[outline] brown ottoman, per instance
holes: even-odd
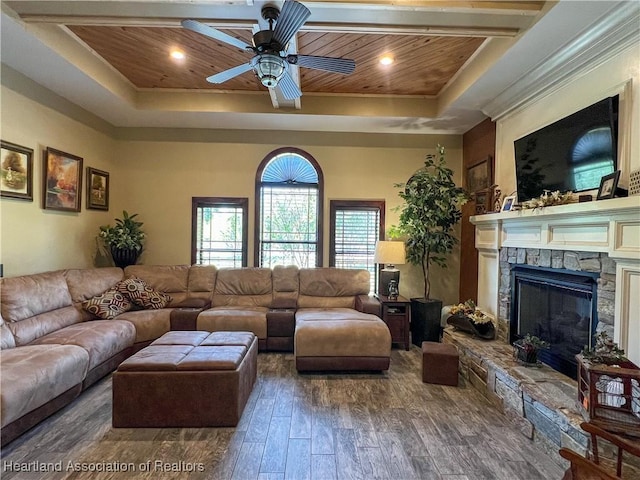
[[[454,345],[434,342],[428,342],[426,341],[422,343],[422,351],[423,355],[422,364],[422,379],[424,383],[458,386],[458,373],[459,355],[457,349]]]
[[[256,336],[249,332],[217,332],[176,331],[167,333],[123,362],[113,376],[113,408],[112,423],[114,427],[203,427],[236,426],[241,416],[256,379],[258,342]]]

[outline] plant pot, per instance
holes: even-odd
[[[458,330],[465,332],[486,340],[491,340],[495,339],[495,328],[492,322],[478,324],[474,322],[468,317],[462,314],[454,314],[447,319],[447,324],[454,326]]]
[[[110,250],[115,266],[122,268],[124,268],[129,265],[135,265],[140,254],[139,250],[133,249],[124,249],[112,247],[111,246]]]
[[[410,329],[413,344],[421,347],[423,341],[440,342],[441,322],[442,300],[427,300],[423,298],[411,298],[411,324]]]
[[[537,366],[541,363],[538,360],[538,350],[540,349],[535,348],[531,350],[527,350],[524,346],[515,343],[513,344],[514,350],[514,359],[520,363],[526,366]]]

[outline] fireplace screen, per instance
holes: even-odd
[[[511,336],[512,342],[528,333],[536,336],[550,343],[550,348],[540,352],[539,358],[545,363],[557,370],[573,378],[577,376],[577,363],[574,357],[586,346],[592,346],[592,339],[597,321],[596,296],[596,278],[590,273],[553,270],[521,266],[513,270],[512,297]]]

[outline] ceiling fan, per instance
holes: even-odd
[[[292,100],[300,97],[302,93],[288,71],[289,65],[297,65],[302,67],[350,75],[355,68],[355,61],[350,59],[292,54],[287,54],[287,44],[309,17],[311,13],[304,5],[294,0],[286,0],[281,10],[272,5],[265,5],[261,11],[262,17],[269,22],[269,29],[259,31],[253,35],[253,46],[246,43],[221,31],[194,20],[186,19],[181,22],[183,27],[255,54],[249,62],[210,76],[205,79],[210,83],[219,84],[253,69],[263,85],[269,88],[279,87],[285,99]]]

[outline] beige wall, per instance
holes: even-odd
[[[115,142],[107,136],[74,120],[23,96],[3,86],[1,90],[1,136],[3,140],[33,149],[33,202],[6,198],[0,199],[0,263],[4,264],[4,276],[13,276],[64,268],[91,266],[94,262],[95,240],[99,225],[107,223],[111,220],[111,213],[87,209],[84,186],[82,193],[82,209],[80,213],[62,212],[42,209],[42,150],[48,146],[84,158],[82,180],[86,181],[86,166],[108,171],[112,182],[119,183],[122,177],[111,160]]]
[[[172,132],[172,141],[163,141],[162,132],[145,131],[146,141],[116,140],[6,87],[2,86],[2,139],[34,149],[34,202],[28,202],[4,198],[0,202],[0,251],[6,277],[64,268],[81,268],[104,264],[104,258],[95,258],[99,253],[96,241],[99,225],[111,223],[126,209],[129,213],[138,213],[148,240],[141,261],[148,264],[185,264],[190,262],[191,222],[191,198],[198,196],[249,197],[249,265],[253,264],[254,198],[256,169],[265,156],[277,148],[290,145],[305,150],[317,160],[323,170],[325,182],[324,217],[324,266],[328,265],[329,233],[329,200],[334,199],[385,199],[387,227],[397,223],[398,213],[392,210],[401,203],[393,184],[406,181],[423,163],[425,154],[434,152],[438,141],[446,146],[448,163],[456,173],[456,182],[461,183],[462,148],[460,135],[424,137],[416,147],[415,138],[399,136],[388,139],[388,144],[409,146],[370,146],[370,137],[354,135],[341,145],[301,144],[222,143],[218,141],[192,141],[194,131]],[[80,213],[58,212],[42,209],[42,150],[46,145],[84,158],[84,169],[89,166],[110,172],[110,211],[86,210],[86,189],[83,187],[82,208]],[[459,252],[456,248],[447,270],[435,268],[432,277],[432,296],[448,303],[457,301]],[[421,274],[418,268],[407,265],[402,267],[401,295],[421,296]]]
[[[622,135],[619,140],[621,155],[618,166],[622,171],[620,183],[628,186],[629,172],[640,168],[640,83],[640,45],[636,45],[617,55],[598,67],[579,76],[568,85],[549,95],[543,97],[533,104],[497,121],[496,162],[496,183],[502,187],[502,192],[506,194],[516,190],[514,151],[514,140],[575,112],[604,98],[622,92],[625,85],[630,82],[633,92],[627,91],[621,98],[621,117],[620,126]]]
[[[112,186],[116,196],[127,201],[121,208],[138,213],[145,226],[148,237],[142,261],[149,264],[178,264],[190,262],[191,234],[191,199],[195,196],[249,197],[249,265],[253,264],[255,189],[255,176],[258,165],[272,151],[285,145],[303,149],[316,159],[323,171],[325,183],[324,216],[324,265],[328,266],[329,232],[329,199],[384,199],[386,203],[386,227],[397,223],[398,213],[392,210],[401,203],[393,184],[403,182],[423,164],[425,154],[433,150],[434,145],[430,148],[397,148],[344,146],[238,144],[148,141],[140,141],[117,142],[115,158],[118,165],[126,174],[121,184]],[[433,272],[432,296],[452,301],[457,301],[459,255],[457,251],[452,255],[450,268],[443,272]],[[403,266],[402,270],[401,293],[406,296],[421,296],[420,273],[415,267]],[[460,136],[452,136],[448,138],[447,158],[459,181],[462,153]]]

